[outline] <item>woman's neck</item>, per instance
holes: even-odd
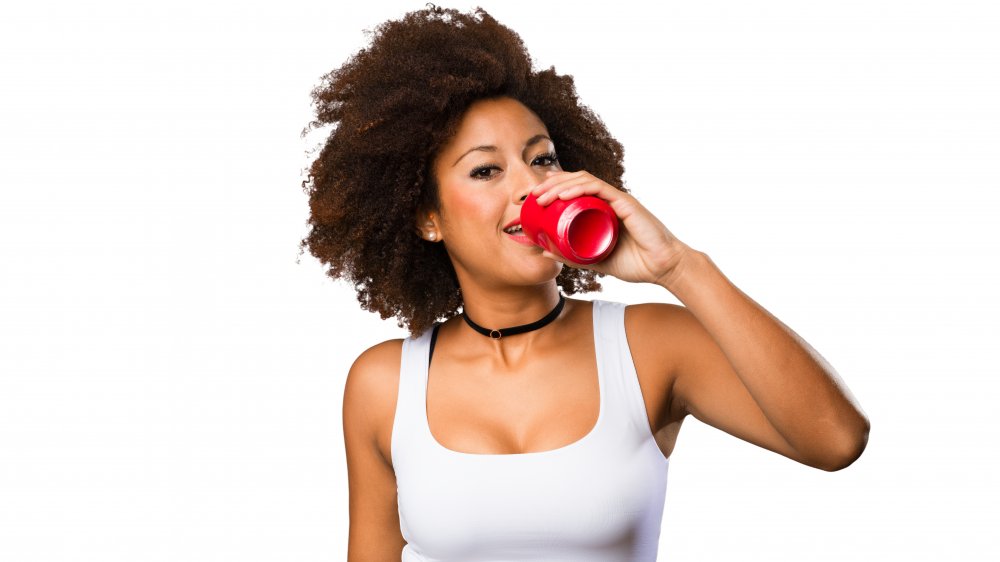
[[[463,287],[463,309],[468,318],[481,327],[492,330],[519,326],[539,321],[554,310],[559,303],[560,295],[557,284],[552,283],[543,287],[521,288],[506,292],[469,291]]]

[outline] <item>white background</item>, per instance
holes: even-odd
[[[311,114],[309,92],[321,77],[368,43],[363,30],[422,7],[422,2],[325,2],[18,2],[0,20],[0,559],[14,561],[324,561],[345,559],[348,518],[341,412],[343,382],[354,357],[376,342],[408,335],[392,320],[361,310],[350,283],[332,281],[298,243],[306,233],[307,201],[300,185],[316,137],[299,138]],[[626,186],[680,238],[710,255],[733,282],[810,342],[837,369],[873,422],[868,449],[852,467],[831,474],[796,463],[688,418],[671,461],[660,548],[662,560],[996,560],[998,430],[996,277],[1000,175],[1000,18],[993,2],[854,1],[833,2],[496,2],[443,4],[466,11],[478,4],[521,35],[539,67],[574,75],[580,96],[626,147]],[[630,303],[677,300],[661,288],[605,279],[605,291],[583,296]]]

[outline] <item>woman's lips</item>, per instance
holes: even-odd
[[[510,237],[514,241],[518,243],[529,246],[535,246],[534,242],[527,236],[522,233],[520,234],[513,234],[505,232],[506,235]]]

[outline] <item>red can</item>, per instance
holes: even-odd
[[[529,195],[521,207],[521,227],[525,234],[537,245],[572,262],[583,265],[599,262],[611,253],[617,241],[619,221],[614,211],[606,201],[594,196],[582,196],[567,200],[557,198],[545,207],[538,205],[534,195]]]

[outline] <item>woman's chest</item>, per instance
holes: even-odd
[[[655,545],[661,519],[667,474],[666,465],[647,447],[631,445],[628,453],[617,453],[595,443],[595,449],[576,448],[537,455],[463,456],[431,455],[412,461],[400,476],[398,491],[399,512],[405,539],[426,555],[443,560],[496,559],[519,559],[529,553],[537,559],[568,560],[625,560],[641,544]]]
[[[594,346],[576,345],[562,348],[559,353],[538,354],[529,361],[521,360],[509,368],[484,359],[463,358],[460,354],[436,356],[428,372],[426,396],[426,417],[431,434],[438,444],[453,451],[482,454],[515,454],[556,449],[579,440],[594,427],[599,417],[601,389]]]

